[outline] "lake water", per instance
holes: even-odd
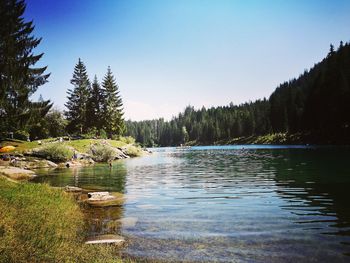
[[[86,188],[122,192],[127,197],[123,206],[90,211],[92,222],[89,234],[118,233],[127,238],[129,244],[122,252],[135,258],[171,262],[181,261],[196,262],[350,262],[350,148],[282,146],[214,146],[212,147],[194,147],[190,149],[161,148],[155,149],[153,155],[114,162],[112,169],[106,165],[80,168],[58,169],[47,172],[49,176],[36,178],[37,182],[46,182],[55,186],[75,185]]]

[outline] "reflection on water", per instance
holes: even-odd
[[[127,238],[129,243],[123,252],[134,257],[168,261],[233,262],[348,262],[350,258],[350,208],[349,204],[350,170],[348,163],[350,152],[348,148],[300,148],[244,146],[232,147],[196,147],[189,150],[180,150],[171,148],[159,149],[151,156],[116,162],[111,170],[105,165],[81,169],[77,171],[66,169],[53,171],[54,175],[37,179],[56,185],[74,184],[81,187],[103,189],[125,193],[126,201],[117,214],[103,217],[107,226],[90,230],[96,233],[100,231],[110,231],[108,227],[113,226]],[[122,224],[118,217],[122,217],[126,220]]]

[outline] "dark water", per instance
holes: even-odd
[[[65,169],[49,171],[50,176],[37,178],[37,181],[46,182],[56,186],[74,185],[89,188],[121,192],[125,193],[126,201],[122,207],[103,209],[97,212],[92,210],[90,215],[101,224],[91,228],[91,234],[118,232],[128,239],[128,244],[123,253],[137,258],[168,261],[215,262],[350,262],[350,148],[313,148],[257,146],[232,146],[230,147],[197,147],[187,150],[168,148],[158,149],[150,156],[115,162],[111,170],[106,164],[77,169]]]

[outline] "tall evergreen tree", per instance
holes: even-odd
[[[28,132],[37,119],[43,117],[53,105],[48,101],[33,102],[29,99],[37,90],[40,86],[46,83],[50,74],[44,74],[47,67],[33,67],[44,54],[33,55],[33,49],[39,45],[41,38],[35,38],[32,34],[34,27],[33,22],[25,22],[23,16],[26,7],[24,1],[12,0],[0,0],[0,118],[0,131],[5,132],[22,130],[21,131]]]
[[[125,127],[123,116],[123,105],[122,100],[119,94],[119,88],[111,71],[110,67],[108,67],[107,72],[103,80],[102,85],[104,94],[103,117],[103,126],[109,137],[118,136],[123,134]]]
[[[71,83],[74,87],[73,89],[68,89],[67,93],[68,95],[68,100],[65,106],[67,107],[68,111],[65,112],[68,122],[68,126],[67,127],[68,131],[74,133],[78,132],[83,133],[87,131],[88,124],[87,123],[87,107],[90,91],[90,84],[85,66],[79,57],[78,62],[75,67]]]
[[[87,115],[88,113],[87,124],[88,128],[96,128],[97,132],[101,131],[102,125],[102,120],[101,122],[102,114],[102,108],[104,104],[104,93],[98,81],[96,76],[96,74],[92,83],[88,101],[87,106]]]

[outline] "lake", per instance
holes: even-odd
[[[39,172],[45,176],[36,178],[36,182],[46,182],[55,186],[73,185],[85,188],[121,192],[125,194],[125,203],[121,206],[90,211],[91,222],[90,235],[109,233],[119,233],[128,240],[128,246],[124,248],[123,253],[134,258],[170,262],[180,261],[197,262],[350,262],[350,149],[345,147],[261,146],[221,146],[193,147],[189,149],[164,148],[152,149],[154,153],[149,156],[113,162],[113,167],[99,164],[92,167],[61,169]]]

